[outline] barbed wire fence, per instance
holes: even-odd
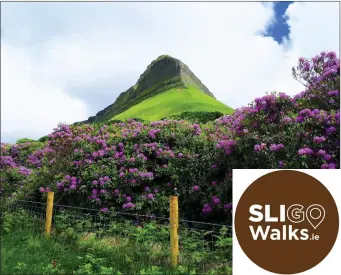
[[[106,265],[113,265],[124,274],[138,274],[137,272],[145,267],[156,266],[169,267],[169,274],[173,274],[171,266],[170,233],[170,218],[120,212],[116,212],[110,216],[104,215],[97,209],[84,208],[65,205],[53,205],[51,238],[63,244],[64,249],[76,251],[89,251],[106,260]],[[206,274],[210,269],[231,266],[232,252],[232,226],[228,225],[178,219],[178,226],[179,248],[178,264],[190,274],[194,270],[199,274]],[[25,211],[31,217],[29,226],[22,224],[35,234],[45,234],[45,228],[47,203],[19,200],[12,204],[1,208],[1,216],[20,211]]]

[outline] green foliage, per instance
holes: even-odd
[[[25,263],[19,262],[18,262],[16,266],[15,265],[14,269],[16,272],[17,273],[21,274],[21,272],[27,268],[27,265]]]
[[[190,112],[186,111],[177,115],[174,115],[163,119],[185,120],[188,121],[195,123],[198,123],[205,124],[209,122],[213,121],[223,116],[224,114],[220,112]]]
[[[120,95],[115,102],[107,107],[103,110],[96,114],[96,116],[91,120],[94,122],[101,122],[109,120],[115,116],[142,102],[143,101],[153,97],[159,94],[169,90],[173,88],[179,88],[184,87],[182,82],[180,78],[176,77],[168,80],[159,82],[145,89],[140,89],[138,85],[130,88],[125,92]]]
[[[44,142],[48,141],[49,137],[48,139],[48,136],[44,136],[38,139],[39,142]]]
[[[49,264],[41,270],[44,272],[42,274],[46,275],[55,274],[64,274],[65,272],[61,267],[59,264],[55,264],[51,263]]]
[[[226,114],[230,114],[234,110],[199,90],[195,87],[189,87],[187,88],[173,88],[164,93],[162,93],[147,99],[140,103],[133,106],[127,110],[115,116],[114,119],[122,120],[134,117],[138,117],[150,121],[156,120],[188,111],[193,112],[213,112],[217,111]]]
[[[174,269],[170,266],[169,243],[169,227],[155,222],[146,222],[141,226],[136,226],[130,222],[117,221],[109,223],[109,227],[100,229],[98,225],[103,224],[104,220],[89,223],[87,227],[74,227],[74,225],[83,220],[82,215],[76,215],[76,212],[68,211],[56,212],[60,217],[55,223],[57,227],[49,238],[45,238],[37,228],[43,228],[43,224],[36,224],[36,230],[31,230],[26,226],[32,218],[31,214],[26,213],[22,210],[16,211],[11,210],[3,212],[6,219],[6,224],[10,224],[11,230],[4,235],[4,246],[1,252],[4,257],[2,273],[9,274],[13,273],[30,274],[140,274],[231,274],[226,272],[230,265],[230,259],[226,259],[232,254],[232,248],[226,233],[227,229],[222,229],[222,238],[216,241],[216,246],[207,243],[211,237],[205,240],[205,235],[200,231],[193,232],[180,227],[180,265]],[[73,239],[63,238],[72,227]],[[14,225],[13,220],[17,221]]]
[[[161,268],[156,266],[152,266],[148,268],[144,268],[140,270],[139,274],[144,275],[150,275],[163,274],[163,272]]]
[[[112,267],[107,267],[103,266],[103,265],[106,260],[107,259],[101,258],[97,258],[90,254],[88,254],[84,256],[86,257],[78,257],[81,261],[77,269],[74,274],[117,274],[117,275],[121,274],[120,272],[116,272],[114,273],[114,271]]]
[[[2,213],[3,214],[2,221],[2,229],[5,234],[9,234],[14,231],[17,230],[23,230],[24,228],[21,226],[25,225],[25,231],[26,230],[33,227],[35,222],[36,222],[34,218],[28,214],[25,210],[21,209],[18,210],[14,212],[10,212]]]
[[[35,142],[35,140],[34,139],[24,138],[20,138],[22,139],[18,139],[16,142],[16,144],[19,144],[29,142]]]

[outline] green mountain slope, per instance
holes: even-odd
[[[139,118],[151,121],[188,111],[189,112],[205,111],[210,112],[218,111],[224,114],[230,114],[234,110],[220,102],[214,98],[204,93],[194,86],[187,88],[173,88],[168,91],[145,100],[144,101],[113,117],[113,119],[122,120],[130,118]]]
[[[150,120],[162,118],[168,115],[174,115],[186,111],[219,111],[223,113],[229,113],[232,109],[217,101],[214,96],[208,89],[183,62],[175,58],[165,55],[163,55],[154,60],[141,75],[135,85],[119,95],[115,102],[99,112],[94,116],[89,117],[88,120],[79,123],[95,123],[104,122],[114,119],[121,119],[130,117],[143,118]],[[180,89],[186,92],[190,92],[184,96],[180,96],[175,90]],[[201,94],[193,94],[194,90]],[[149,110],[149,106],[153,106],[153,110]],[[192,102],[190,100],[197,100]]]

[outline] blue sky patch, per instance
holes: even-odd
[[[289,27],[287,23],[287,20],[284,15],[289,5],[293,3],[295,3],[291,1],[287,1],[289,2],[274,2],[274,6],[275,18],[274,22],[270,25],[268,27],[263,34],[263,36],[267,37],[271,37],[277,42],[280,44],[283,42],[284,38],[289,39],[289,34],[290,32]]]

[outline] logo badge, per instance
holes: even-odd
[[[235,215],[235,231],[240,246],[249,259],[262,268],[273,273],[284,274],[295,274],[311,269],[322,261],[330,252],[337,238],[339,223],[337,207],[333,198],[324,185],[314,178],[304,173],[290,170],[282,170],[273,172],[261,177],[252,183],[243,194],[238,203]]]

